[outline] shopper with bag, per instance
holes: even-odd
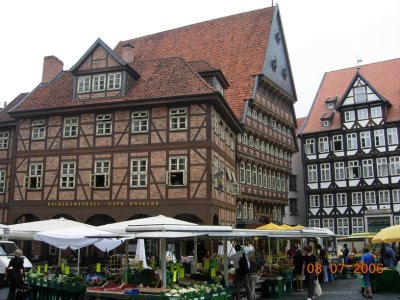
[[[307,300],[311,300],[314,296],[314,288],[316,284],[318,281],[316,274],[317,266],[317,260],[316,256],[312,253],[312,247],[310,246],[305,246],[303,249],[305,252],[303,267],[303,274],[305,274],[305,280],[308,286],[308,296]]]
[[[7,300],[13,300],[15,295],[18,288],[24,281],[24,270],[23,253],[21,249],[17,249],[15,252],[15,256],[10,261],[7,270],[6,277],[8,281],[9,279],[10,285]]]

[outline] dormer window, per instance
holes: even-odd
[[[359,87],[355,87],[354,90],[354,95],[355,103],[359,103],[366,102],[366,86],[363,86]]]
[[[215,79],[214,82],[214,88],[223,95],[224,95],[224,89],[222,85],[221,84],[218,79]]]
[[[108,90],[116,90],[121,88],[121,73],[112,73],[108,74]]]
[[[122,83],[122,72],[114,72],[112,73],[108,73],[89,75],[79,76],[77,82],[77,93],[80,94],[84,93],[97,92],[117,90],[121,89]]]
[[[82,76],[78,77],[78,93],[85,93],[90,91],[91,76]]]
[[[277,66],[277,59],[275,58],[276,59],[272,60],[271,65],[271,69],[272,67],[273,72],[276,72]]]
[[[93,76],[93,81],[92,88],[93,92],[103,91],[105,90],[105,86],[106,76],[105,74],[98,74]]]
[[[280,42],[280,38],[281,40],[280,34],[278,31],[275,35],[275,39],[278,45]]]
[[[335,106],[333,102],[327,102],[326,104],[326,108],[329,110],[331,110],[335,108]]]
[[[331,125],[331,121],[329,120],[323,120],[322,123],[322,127],[329,127]]]

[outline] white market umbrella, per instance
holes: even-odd
[[[104,231],[93,228],[81,226],[77,226],[75,227],[70,227],[39,232],[33,235],[34,239],[37,240],[42,241],[53,246],[64,250],[70,248],[74,250],[91,245],[95,246],[104,252],[109,251],[121,245],[121,241],[116,239],[110,238],[101,238],[102,235],[106,236],[109,235],[109,232]],[[97,236],[95,237],[89,237],[87,236]]]
[[[39,221],[30,222],[14,224],[9,226],[10,232],[8,238],[14,240],[34,240],[33,235],[39,232],[64,228],[79,227],[88,227],[94,228],[94,226],[71,220],[63,218],[54,219]]]

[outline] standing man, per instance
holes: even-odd
[[[370,267],[369,269],[370,264],[376,263],[375,262],[375,260],[373,256],[370,252],[368,246],[364,246],[363,251],[364,253],[361,258],[361,263],[363,263],[367,265],[368,266],[367,271],[364,275],[363,273],[364,287],[365,285],[363,296],[367,298],[373,298],[370,280],[370,271],[369,273]]]
[[[302,273],[305,274],[305,280],[308,286],[308,296],[307,300],[312,300],[314,297],[314,287],[316,278],[317,260],[316,256],[312,253],[312,247],[310,246],[305,246],[303,250],[305,251],[305,255],[303,261],[303,269]]]
[[[250,263],[248,258],[244,251],[242,253],[241,249],[241,245],[237,244],[236,243],[235,248],[236,253],[230,256],[229,260],[233,261],[234,269],[235,267],[235,280],[234,282],[235,286],[236,300],[240,300],[240,294],[241,284],[243,283],[245,290],[246,290],[247,300],[252,300],[251,291],[249,281],[249,277]],[[247,274],[245,274],[244,269],[240,268],[239,260],[244,256],[247,262]]]
[[[21,249],[17,249],[15,252],[15,256],[10,261],[7,270],[7,277],[10,281],[9,293],[8,294],[7,300],[13,300],[17,289],[24,280],[24,278],[23,253]]]
[[[345,264],[349,263],[348,262],[349,249],[347,248],[347,244],[344,244],[344,249],[341,249],[342,253],[342,256]]]
[[[318,243],[316,247],[319,252],[318,257],[322,266],[323,274],[323,283],[329,282],[328,281],[328,274],[329,262],[327,256],[326,250],[319,244]]]

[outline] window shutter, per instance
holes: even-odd
[[[166,185],[170,185],[170,171],[166,171]]]
[[[187,172],[185,171],[181,172],[183,173],[183,185],[187,185]]]
[[[95,187],[95,183],[96,175],[95,174],[91,174],[90,185],[91,187]]]
[[[24,179],[24,188],[30,188],[29,184],[30,182],[30,177],[29,176],[25,176]]]
[[[109,174],[105,173],[104,175],[104,179],[105,187],[109,187]]]

